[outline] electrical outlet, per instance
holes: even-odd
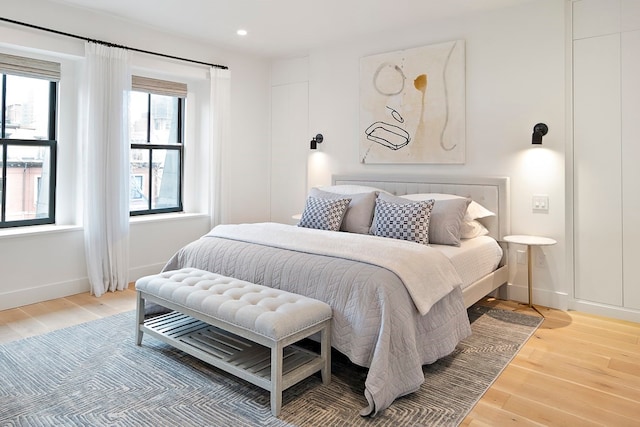
[[[532,211],[535,213],[549,213],[549,195],[533,195],[532,200]]]
[[[527,263],[526,251],[524,250],[519,250],[515,253],[517,253],[517,264],[521,264],[523,265]]]
[[[541,268],[545,268],[546,266],[546,257],[544,253],[540,250],[536,255],[535,264],[536,267]]]

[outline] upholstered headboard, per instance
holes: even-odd
[[[491,236],[498,239],[510,233],[509,177],[464,176],[420,175],[394,175],[372,174],[357,174],[355,175],[334,175],[331,182],[335,185],[364,185],[378,188],[399,196],[407,194],[422,193],[440,193],[453,194],[468,197],[490,210],[496,213],[496,217],[485,218],[481,221],[489,230]]]

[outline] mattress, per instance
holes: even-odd
[[[431,245],[450,259],[462,282],[462,290],[486,275],[494,271],[498,266],[503,255],[503,251],[497,241],[491,237],[487,236],[480,236],[472,239],[462,239],[460,247],[441,245]]]

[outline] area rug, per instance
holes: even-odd
[[[134,312],[125,313],[0,346],[0,426],[394,426],[455,426],[459,424],[539,325],[542,319],[518,313],[474,305],[469,311],[473,334],[458,345],[454,353],[424,368],[426,380],[419,391],[398,399],[387,409],[373,418],[361,418],[357,412],[367,404],[363,394],[366,370],[355,366],[337,352],[333,352],[332,383],[324,386],[318,376],[312,376],[284,392],[282,410],[279,418],[271,416],[268,392],[216,369],[146,335],[140,348],[134,344]]]

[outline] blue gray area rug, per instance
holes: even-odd
[[[324,386],[318,376],[312,376],[284,392],[282,411],[278,419],[271,415],[268,392],[209,366],[146,335],[140,348],[134,344],[134,312],[125,313],[0,346],[0,426],[394,426],[457,426],[539,325],[542,319],[513,312],[475,306],[468,310],[474,334],[459,344],[454,353],[424,368],[426,381],[418,392],[397,399],[392,406],[374,418],[361,418],[357,412],[367,404],[363,394],[366,370],[355,366],[334,351],[331,384]]]

